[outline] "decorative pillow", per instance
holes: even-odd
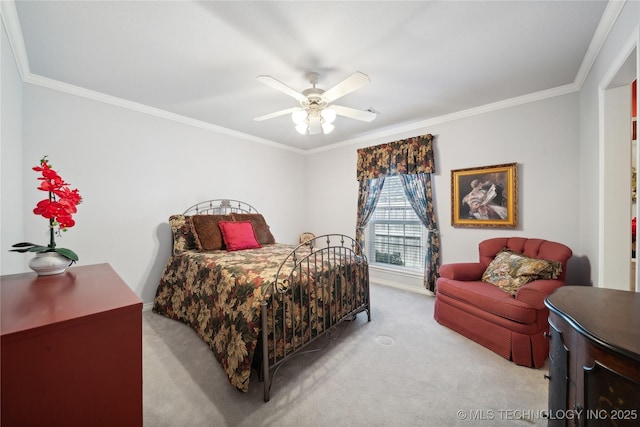
[[[313,247],[314,243],[314,239],[316,238],[315,234],[310,232],[303,232],[305,233],[301,233],[299,240],[300,244],[306,244],[311,247]]]
[[[193,231],[190,217],[180,214],[170,216],[169,221],[173,237],[173,254],[177,255],[183,251],[195,249],[197,246],[195,237]]]
[[[250,221],[252,224],[259,243],[263,245],[266,244],[271,244],[275,243],[275,239],[271,232],[270,233],[270,228],[261,214],[256,213],[252,214],[236,213],[231,213],[232,217],[234,221]]]
[[[221,231],[227,251],[231,251],[260,248],[261,246],[256,237],[256,234],[251,221],[239,221],[235,222],[223,221],[219,221],[218,225]]]
[[[191,219],[193,227],[197,249],[202,251],[219,250],[224,249],[224,242],[218,223],[221,221],[232,221],[231,215],[193,215]]]
[[[494,259],[489,265],[483,274],[482,281],[492,284],[514,295],[515,295],[520,287],[535,280],[546,279],[557,279],[562,270],[561,262],[531,258],[521,254],[513,252],[507,249],[504,249],[498,253]]]

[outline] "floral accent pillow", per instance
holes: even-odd
[[[192,227],[190,217],[181,214],[179,215],[174,215],[170,216],[169,221],[173,237],[173,254],[177,255],[187,250],[195,249],[196,245],[195,238],[192,232]]]
[[[299,243],[302,244],[306,244],[311,247],[313,247],[314,243],[314,239],[316,238],[315,234],[310,232],[302,232],[299,238]]]
[[[511,251],[507,249],[503,249],[496,256],[486,269],[482,276],[482,281],[494,285],[515,296],[520,287],[535,280],[546,279],[557,279],[562,270],[561,262],[532,258]]]

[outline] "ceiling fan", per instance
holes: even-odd
[[[322,133],[327,134],[334,130],[333,122],[337,115],[367,122],[374,120],[377,114],[372,110],[360,110],[333,104],[335,100],[362,87],[371,81],[365,73],[356,72],[341,82],[326,91],[316,87],[319,79],[319,73],[312,72],[305,75],[313,87],[300,92],[295,90],[271,76],[265,75],[258,76],[257,80],[299,101],[300,106],[281,110],[254,118],[255,121],[262,121],[291,113],[297,131],[302,134],[316,135]]]

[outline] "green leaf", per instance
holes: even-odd
[[[28,252],[30,248],[24,248],[20,249],[11,249],[8,251],[23,253]]]
[[[25,242],[22,243],[15,244],[11,246],[19,249],[11,249],[10,251],[18,252],[22,253],[29,252],[37,252],[35,253],[45,252],[51,248],[45,246],[37,245],[33,243]]]
[[[78,256],[76,253],[69,249],[63,248],[55,248],[54,251],[67,258],[71,260],[73,262],[71,263],[78,261]]]
[[[69,259],[72,264],[80,259],[77,254],[71,250],[66,248],[52,248],[48,246],[43,246],[34,244],[32,243],[24,242],[22,243],[15,244],[11,246],[17,249],[11,249],[10,251],[22,253],[29,252],[36,253],[55,252]]]
[[[46,246],[34,246],[30,248],[29,247],[28,252],[42,253],[50,250],[50,248]]]
[[[33,243],[27,242],[21,242],[23,243],[18,243],[11,246],[17,248],[22,248],[32,246],[39,246]]]

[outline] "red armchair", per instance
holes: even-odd
[[[538,368],[543,366],[548,355],[549,347],[548,339],[543,334],[548,331],[548,310],[544,304],[545,298],[564,283],[567,261],[572,255],[571,249],[560,243],[539,239],[512,237],[485,240],[479,244],[479,262],[446,264],[440,267],[440,276],[436,283],[436,297],[434,313],[435,320],[519,365]],[[562,270],[557,279],[535,280],[520,287],[515,296],[494,285],[481,280],[483,274],[496,255],[502,248],[507,248],[513,252],[532,258],[561,262]]]

